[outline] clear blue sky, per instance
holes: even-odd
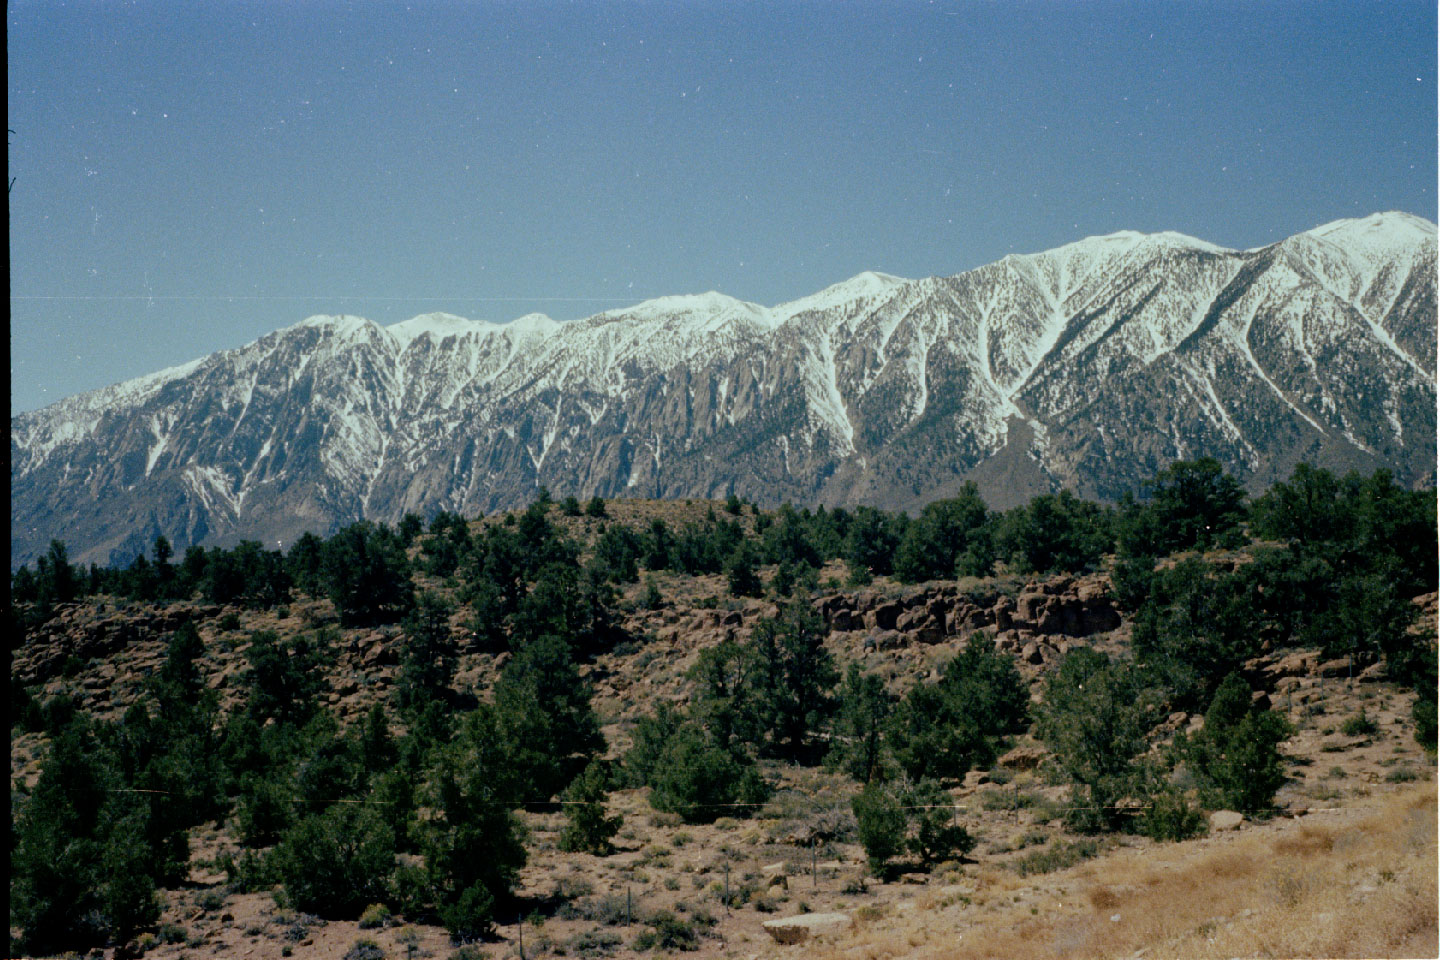
[[[1436,8],[1434,2],[978,3],[660,3],[128,2],[8,0],[12,409],[23,410],[248,341],[314,313],[355,313],[387,324],[436,309],[499,322],[536,309],[565,320],[658,295],[716,290],[766,304],[797,298],[869,268],[911,277],[956,273],[1002,257],[1119,229],[1177,230],[1231,247],[1255,247],[1332,219],[1394,208],[1437,219]]]

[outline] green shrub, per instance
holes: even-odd
[[[289,830],[275,852],[276,866],[290,900],[296,908],[332,918],[357,917],[366,905],[383,899],[396,864],[394,834],[372,807],[338,803],[323,813],[306,817]]]
[[[621,936],[610,931],[600,930],[582,931],[570,939],[565,944],[566,951],[580,957],[590,958],[611,956],[622,944],[623,940]]]
[[[594,760],[588,766],[564,792],[564,811],[567,821],[559,842],[560,849],[569,852],[585,852],[603,855],[612,851],[611,839],[623,825],[623,817],[606,817],[605,812],[606,789],[608,782],[607,769],[604,761]]]
[[[1361,711],[1346,718],[1340,727],[1342,734],[1352,737],[1364,737],[1373,736],[1379,728],[1363,709]]]
[[[186,942],[188,938],[188,931],[184,926],[171,922],[161,923],[157,931],[157,938],[161,943],[170,944],[178,944]]]
[[[241,793],[237,806],[237,815],[240,839],[243,844],[250,847],[265,847],[275,844],[292,823],[294,810],[293,792],[289,784],[281,781],[248,776],[242,782]]]
[[[660,911],[645,919],[649,929],[637,936],[633,945],[636,950],[650,950],[655,949],[692,951],[699,947],[699,934],[694,924],[679,918],[669,911]]]
[[[1157,840],[1178,841],[1187,839],[1206,832],[1207,822],[1202,811],[1191,805],[1181,794],[1174,792],[1161,792],[1152,797],[1151,804],[1140,819],[1139,830],[1145,835]]]
[[[362,913],[358,924],[360,929],[373,929],[387,927],[392,922],[392,913],[386,905],[379,903],[371,903]]]
[[[386,952],[371,938],[362,938],[355,941],[348,951],[343,956],[343,960],[386,960]]]
[[[1012,868],[1022,876],[1052,872],[1073,866],[1098,855],[1100,851],[1100,843],[1092,839],[1083,839],[1071,842],[1055,841],[1047,848],[1016,859],[1012,864]]]
[[[686,823],[709,823],[724,815],[748,815],[751,805],[764,803],[771,789],[762,779],[752,761],[717,746],[693,724],[686,724],[672,735],[652,775],[652,788],[648,802],[657,810],[678,814]]]
[[[900,802],[891,791],[881,784],[870,783],[852,800],[852,809],[857,822],[860,841],[865,850],[871,872],[878,876],[884,872],[890,859],[900,853],[904,846],[906,824],[904,811]]]

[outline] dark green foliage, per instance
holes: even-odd
[[[159,917],[159,906],[154,893],[164,859],[146,841],[146,814],[133,793],[121,792],[124,785],[115,754],[93,723],[79,717],[59,734],[15,825],[11,866],[11,923],[20,930],[20,945],[32,953],[52,954],[101,946],[111,937],[123,941]]]
[[[737,516],[741,514],[743,510],[743,502],[733,491],[728,494],[725,503],[725,508],[726,512]]]
[[[571,495],[566,497],[561,501],[560,508],[562,515],[568,517],[579,517],[581,514],[581,507],[578,500],[575,496]]]
[[[1207,822],[1203,811],[1191,804],[1182,794],[1174,790],[1161,790],[1151,794],[1150,803],[1141,816],[1138,828],[1141,833],[1156,840],[1169,841],[1179,841],[1188,839],[1206,832]]]
[[[384,526],[362,521],[343,529],[326,542],[322,551],[320,577],[326,593],[334,604],[344,626],[361,626],[398,621],[407,613],[413,601],[409,563],[400,539]]]
[[[395,846],[392,831],[372,808],[363,804],[335,804],[323,813],[308,815],[288,831],[275,852],[275,866],[291,902],[298,909],[332,919],[356,919],[367,904],[384,899],[395,864]]]
[[[360,759],[365,771],[372,775],[389,769],[398,760],[398,751],[389,731],[389,723],[383,704],[375,703],[367,714],[360,740]]]
[[[585,508],[585,515],[594,518],[604,518],[607,514],[605,502],[600,496],[594,496],[587,501]]]
[[[397,535],[402,545],[407,548],[411,546],[424,528],[424,521],[420,516],[412,512],[407,512],[402,518],[396,528]]]
[[[906,818],[902,803],[886,785],[872,782],[864,787],[852,800],[852,810],[857,822],[859,839],[865,850],[871,872],[879,877],[886,870],[888,862],[905,848]]]
[[[323,592],[321,575],[324,542],[312,532],[306,531],[293,545],[286,557],[286,566],[295,586],[310,596],[320,596]],[[418,525],[418,517],[414,518]]]
[[[1424,643],[1413,662],[1413,674],[1416,698],[1412,707],[1412,718],[1415,724],[1414,739],[1428,751],[1435,752],[1437,743],[1437,690],[1440,686],[1440,681],[1437,677],[1437,653],[1434,643]]]
[[[305,636],[290,637],[283,640],[272,631],[258,631],[252,635],[251,644],[246,653],[251,668],[244,678],[250,692],[246,710],[260,722],[273,717],[283,724],[300,725],[309,719],[317,708],[317,699],[326,684],[321,667],[322,653],[316,640]]]
[[[593,565],[582,570],[573,561],[561,562],[556,561],[542,568],[533,587],[521,602],[512,620],[512,645],[523,646],[546,636],[561,637],[576,651],[590,655],[609,646],[621,636],[613,621],[614,591],[608,582],[604,571]]]
[[[625,780],[631,787],[641,787],[654,781],[667,745],[684,722],[684,716],[668,701],[660,701],[653,714],[644,715],[638,720],[632,733],[632,745],[624,760]]]
[[[965,558],[964,573],[988,575],[993,557],[988,556],[985,531],[988,511],[974,484],[967,483],[958,498],[933,502],[925,507],[918,519],[908,525],[896,550],[894,561],[894,575],[903,582],[912,583],[921,581],[954,578]]]
[[[814,759],[814,736],[826,728],[836,705],[831,692],[840,677],[831,656],[824,646],[825,624],[809,603],[786,604],[778,617],[761,621],[754,629],[751,640],[754,661],[753,676],[754,689],[748,705],[754,709],[759,728],[768,731],[768,750],[791,760],[803,762]]]
[[[576,670],[568,644],[554,636],[546,636],[524,646],[505,667],[495,685],[495,717],[513,763],[530,792],[525,799],[545,801],[559,793],[604,745],[596,718],[590,706],[590,688]]]
[[[715,646],[703,649],[687,675],[695,683],[692,697],[694,718],[716,744],[727,750],[740,750],[743,746],[760,743],[765,734],[760,708],[756,703],[758,687],[758,665],[754,648],[742,646],[733,640],[727,640]],[[665,717],[663,704],[656,717]]]
[[[1383,573],[1393,581],[1398,595],[1407,598],[1435,587],[1437,576],[1436,522],[1434,491],[1407,491],[1395,486],[1390,472],[1381,470],[1367,478],[1352,473],[1339,480],[1327,471],[1299,463],[1289,481],[1276,483],[1251,506],[1251,525],[1256,536],[1288,542],[1305,554],[1318,556],[1347,573]]]
[[[661,518],[652,520],[645,542],[645,551],[643,562],[646,569],[654,571],[669,569],[675,548],[675,539],[667,524]]]
[[[1094,569],[1114,543],[1109,513],[1098,504],[1079,499],[1066,490],[1059,493],[1036,496],[1025,506],[1008,511],[1000,520],[995,535],[996,553],[1008,561],[1012,570],[1045,574],[1065,572],[1079,573]]]
[[[658,762],[652,771],[649,802],[655,809],[676,814],[689,823],[709,823],[721,816],[747,817],[756,805],[764,802],[770,791],[752,762],[715,744],[702,730],[692,724],[684,724],[669,738]]]
[[[689,951],[696,950],[699,945],[699,933],[692,922],[682,920],[669,911],[660,911],[645,919],[649,929],[641,933],[634,942],[634,949],[639,950],[678,950]]]
[[[1216,546],[1237,545],[1240,541],[1239,526],[1244,517],[1244,492],[1237,480],[1225,472],[1217,459],[1206,457],[1193,461],[1177,461],[1158,473],[1142,492],[1140,500],[1127,496],[1122,502],[1117,522],[1117,548],[1123,556],[1162,556],[1182,550],[1207,549]]]
[[[993,652],[982,635],[973,636],[962,652],[946,664],[940,680],[934,684],[916,684],[897,709],[887,731],[896,761],[912,780],[962,778],[971,769],[988,767],[998,754],[1002,738],[1023,729],[1028,720],[1028,693],[1011,657]]]
[[[1070,824],[1084,830],[1113,829],[1122,824],[1118,801],[1143,797],[1147,790],[1145,769],[1134,761],[1147,749],[1147,734],[1163,714],[1162,699],[1147,685],[1143,673],[1130,664],[1114,662],[1098,651],[1082,648],[1069,653],[1056,671],[1046,678],[1042,703],[1039,709],[1039,734],[1072,784]]]
[[[1169,569],[1155,572],[1150,582],[1150,594],[1135,616],[1133,642],[1136,656],[1169,691],[1174,708],[1192,708],[1207,702],[1220,680],[1259,652],[1261,638],[1257,621],[1254,596],[1243,574],[1218,573],[1201,559],[1189,558]]]
[[[455,607],[445,596],[422,590],[403,626],[404,635],[400,671],[396,684],[397,701],[403,709],[412,709],[432,700],[443,700],[447,698],[455,670],[458,651],[450,629],[450,618]]]
[[[52,539],[46,555],[37,559],[36,591],[40,600],[52,605],[71,602],[78,597],[81,587],[80,578],[68,560],[68,554],[65,543]]]
[[[614,524],[607,527],[596,540],[594,546],[594,563],[603,571],[606,578],[615,583],[630,583],[638,580],[638,563],[644,552],[643,539],[628,526]]]
[[[774,564],[788,564],[793,567],[804,565],[817,567],[824,561],[815,543],[811,519],[808,512],[799,512],[787,503],[777,511],[773,523],[763,532],[762,543],[765,561]]]
[[[9,711],[12,731],[17,728],[25,732],[38,732],[45,727],[44,713],[40,705],[32,696],[30,690],[12,673],[10,684]]]
[[[925,864],[940,862],[968,853],[977,842],[964,827],[955,822],[955,811],[952,798],[933,780],[923,780],[911,785],[905,796],[906,811],[914,832],[906,841],[907,848]]]
[[[832,744],[828,760],[864,785],[884,776],[884,742],[883,733],[894,707],[892,699],[886,691],[882,680],[876,675],[862,675],[859,664],[852,662],[847,668],[844,683],[840,691]]]
[[[570,852],[583,852],[602,855],[612,852],[611,839],[619,830],[623,823],[623,817],[606,817],[605,808],[609,776],[607,767],[602,761],[594,760],[580,773],[563,794],[565,815],[567,822],[559,841],[560,849]]]
[[[452,935],[463,940],[488,936],[493,929],[495,901],[509,894],[526,859],[521,825],[512,810],[523,782],[514,769],[492,710],[484,705],[467,716],[453,742],[439,752],[431,781],[431,806],[439,816],[425,823],[422,846],[437,910]]]
[[[361,795],[365,782],[365,773],[358,738],[342,736],[335,718],[329,712],[320,712],[302,732],[306,748],[300,757],[295,780],[297,795],[305,811],[318,812],[339,801],[355,799]]]
[[[644,591],[640,599],[640,606],[647,610],[659,610],[664,604],[664,597],[654,577],[647,575],[645,582]]]
[[[263,847],[275,844],[294,821],[294,793],[287,779],[266,779],[250,774],[242,780],[236,811],[241,843],[251,847]]]
[[[760,596],[762,589],[760,579],[756,569],[758,562],[757,552],[752,542],[744,541],[737,545],[726,561],[725,572],[729,589],[733,596]]]
[[[289,601],[292,582],[289,567],[279,551],[266,551],[257,541],[243,541],[232,550],[212,549],[207,553],[203,578],[199,586],[208,602],[220,604],[242,603],[248,606],[268,609]]]
[[[1219,687],[1207,712],[1204,728],[1192,738],[1180,737],[1176,745],[1176,753],[1183,758],[1205,785],[1203,793],[1210,805],[1251,813],[1264,811],[1272,805],[1275,793],[1286,780],[1277,746],[1294,732],[1288,721],[1274,710],[1253,710],[1250,687],[1237,674],[1231,674]]]

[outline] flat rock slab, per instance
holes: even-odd
[[[847,913],[812,913],[765,921],[762,926],[778,944],[797,944],[805,942],[812,932],[821,932],[833,929],[839,929],[849,925],[851,919]]]

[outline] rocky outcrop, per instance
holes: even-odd
[[[110,657],[133,645],[166,638],[187,621],[198,623],[220,616],[225,608],[213,605],[179,604],[108,610],[101,604],[70,603],[59,605],[50,619],[32,629],[23,647],[15,652],[11,672],[25,684],[42,683],[59,674],[72,656],[81,661]]]
[[[899,595],[876,591],[829,595],[814,601],[816,610],[832,632],[865,632],[864,647],[881,650],[918,644],[931,645],[953,640],[962,642],[981,630],[993,635],[996,648],[1016,653],[1023,661],[1037,666],[1053,662],[1080,640],[1111,632],[1121,625],[1121,617],[1110,593],[1108,577],[1098,574],[1078,578],[1066,576],[1031,582],[1012,596],[998,589],[961,591],[956,584],[927,584],[902,590]]]

